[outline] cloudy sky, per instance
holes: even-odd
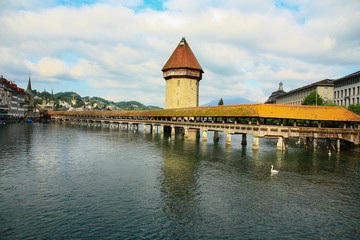
[[[215,99],[240,97],[256,102],[264,102],[273,91],[277,90],[279,81],[283,82],[286,91],[327,78],[335,79],[360,70],[360,0],[354,0],[271,0],[128,0],[84,0],[80,1],[60,0],[0,0],[0,74],[9,80],[13,80],[21,87],[26,89],[29,72],[31,72],[32,86],[39,91],[46,90],[50,92],[74,91],[83,96],[96,96],[115,101],[137,100],[147,105],[164,106],[165,84],[161,70],[183,36],[184,36],[205,72],[200,83],[200,105]]]

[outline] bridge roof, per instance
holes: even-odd
[[[49,112],[50,115],[86,116],[111,116],[115,117],[119,116],[126,117],[244,117],[267,118],[289,119],[304,120],[331,121],[360,122],[360,116],[342,107],[318,106],[288,105],[266,104],[243,104],[241,105],[227,105],[202,107],[180,108],[157,110],[127,111],[75,111]]]

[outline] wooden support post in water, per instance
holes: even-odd
[[[247,144],[247,137],[246,133],[243,133],[242,136],[242,140],[241,145],[246,146]]]
[[[336,141],[337,143],[337,151],[340,152],[340,149],[341,141],[339,137]]]
[[[218,142],[219,140],[218,131],[214,131],[214,135],[213,140],[214,142]]]
[[[314,136],[313,140],[313,144],[314,150],[315,152],[317,148],[317,140]]]
[[[155,133],[156,131],[156,127],[153,123],[152,126],[151,130],[152,128],[152,133]]]
[[[143,124],[143,128],[144,134],[146,132],[147,128],[146,129],[146,124]]]

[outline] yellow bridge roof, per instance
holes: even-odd
[[[304,120],[333,121],[360,122],[360,116],[342,107],[290,105],[264,104],[244,104],[240,105],[227,105],[202,107],[180,108],[157,110],[124,111],[50,111],[49,115],[86,116],[133,117],[244,117],[267,118],[289,119]]]

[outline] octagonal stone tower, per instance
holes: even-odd
[[[203,71],[201,67],[189,46],[184,37],[182,39],[173,53],[163,68],[162,67],[163,76],[166,81],[165,106],[165,109],[174,108],[194,107],[198,107],[199,103],[199,82],[202,78]]]

